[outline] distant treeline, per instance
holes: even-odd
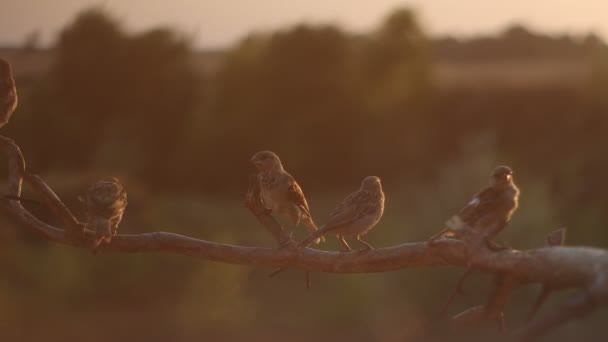
[[[234,192],[244,188],[250,168],[248,158],[259,149],[273,149],[308,188],[353,187],[364,175],[377,174],[390,183],[416,183],[432,181],[445,165],[463,160],[478,152],[466,148],[480,139],[493,148],[494,160],[510,163],[531,177],[540,177],[565,200],[563,204],[607,203],[608,183],[600,180],[608,171],[608,159],[605,155],[608,127],[608,64],[605,44],[593,35],[584,38],[552,37],[533,33],[517,25],[499,36],[462,41],[443,39],[433,43],[419,26],[415,14],[406,8],[391,12],[371,33],[355,36],[335,26],[298,25],[275,32],[251,35],[215,59],[216,64],[203,66],[189,39],[163,27],[136,34],[127,33],[119,22],[103,10],[96,8],[84,11],[63,29],[54,48],[55,56],[48,73],[39,78],[19,80],[20,108],[6,133],[19,141],[36,172],[55,170],[72,173],[97,170],[130,177],[153,191]],[[549,84],[521,87],[497,84],[474,89],[467,86],[436,89],[430,81],[435,60],[476,61],[519,59],[523,58],[578,59],[589,65],[589,80],[583,84]]]
[[[433,41],[433,53],[436,59],[440,61],[469,62],[524,60],[538,59],[543,60],[561,60],[565,59],[574,60],[590,60],[598,57],[598,53],[605,53],[608,48],[598,35],[592,33],[578,37],[565,34],[553,36],[534,32],[521,25],[513,25],[497,36],[482,36],[463,40],[451,37],[440,38]]]

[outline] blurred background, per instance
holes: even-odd
[[[0,4],[0,56],[13,64],[20,101],[17,111],[2,133],[20,144],[31,172],[40,173],[80,218],[85,210],[77,199],[96,178],[119,176],[129,191],[129,206],[119,232],[138,233],[163,230],[224,243],[273,247],[276,243],[243,206],[248,177],[254,171],[247,162],[253,153],[264,148],[279,153],[287,170],[302,184],[317,222],[323,223],[331,209],[368,174],[382,177],[388,202],[384,218],[366,240],[377,247],[427,239],[485,183],[490,172],[498,163],[511,165],[522,192],[520,208],[500,240],[520,249],[544,245],[544,236],[559,227],[568,227],[568,244],[607,247],[608,147],[608,45],[607,5],[599,1],[514,1],[491,5],[478,1],[379,2],[360,4],[341,1],[300,3],[267,1],[238,3],[213,1],[159,3],[134,0],[93,5],[83,0],[38,3],[31,0]],[[306,292],[303,271],[289,271],[272,280],[265,276],[271,270],[215,263],[165,254],[99,255],[46,242],[2,217],[0,221],[0,339],[7,341],[129,341],[251,340],[322,341],[484,341],[498,332],[495,326],[455,334],[444,331],[434,319],[463,270],[447,268],[411,269],[382,274],[337,275],[312,274],[312,291]],[[606,341],[605,311],[557,330],[546,341]],[[473,275],[450,314],[484,301],[491,278]],[[540,288],[530,287],[519,290],[508,307],[507,322],[514,329],[518,328]],[[48,222],[56,223],[46,208],[30,204],[31,210]],[[568,294],[552,297],[541,314],[557,306]],[[332,237],[321,249],[337,249],[341,246]]]

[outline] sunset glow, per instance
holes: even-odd
[[[0,13],[0,45],[21,43],[26,35],[35,30],[40,30],[46,43],[55,39],[56,32],[79,11],[86,7],[100,4],[120,17],[131,29],[140,30],[159,25],[168,25],[190,35],[195,35],[198,47],[223,47],[231,44],[253,30],[275,29],[302,21],[317,22],[335,22],[353,31],[365,31],[377,24],[388,11],[399,6],[410,6],[417,9],[428,31],[435,34],[466,35],[499,30],[514,22],[520,22],[542,31],[559,33],[568,32],[579,34],[595,31],[603,37],[608,37],[608,2],[601,0],[539,0],[533,1],[517,0],[506,2],[491,2],[475,0],[417,0],[413,1],[381,0],[370,2],[343,0],[309,1],[249,0],[207,0],[203,1],[191,0],[162,1],[158,0],[107,0],[102,2],[95,0],[64,0],[49,2],[42,2],[34,0],[4,1]]]

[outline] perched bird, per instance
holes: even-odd
[[[489,185],[474,196],[471,201],[446,223],[447,228],[434,236],[428,241],[431,242],[441,237],[446,236],[450,231],[453,235],[460,229],[464,227],[468,227],[481,230],[487,239],[492,239],[502,231],[505,227],[518,206],[519,190],[513,181],[513,171],[507,166],[497,166],[491,174]]]
[[[258,171],[257,178],[259,184],[261,199],[266,208],[271,210],[271,213],[285,217],[296,227],[301,222],[311,233],[319,230],[312,218],[308,204],[301,187],[289,173],[285,171],[279,158],[276,154],[270,151],[259,151],[250,160],[254,165]],[[324,241],[324,238],[317,238],[316,243]]]
[[[346,241],[344,236],[353,236],[368,249],[374,248],[370,244],[362,240],[361,237],[374,227],[379,221],[383,214],[385,197],[383,192],[380,177],[369,176],[364,178],[359,189],[348,196],[331,212],[328,220],[321,228],[299,243],[300,247],[308,246],[312,241],[326,234],[334,234],[340,240],[347,250],[352,250]]]
[[[431,244],[438,239],[446,236],[457,237],[465,229],[470,228],[482,233],[487,247],[493,250],[499,250],[506,249],[491,240],[504,229],[518,206],[519,190],[513,181],[513,171],[507,166],[498,166],[493,171],[490,178],[490,184],[475,195],[459,213],[451,218],[446,222],[446,228],[429,239],[426,243]],[[460,278],[454,291],[442,309],[440,316],[445,314],[457,294],[462,293],[462,287],[466,278],[473,272],[474,268],[468,268]]]
[[[379,221],[383,214],[385,197],[383,192],[380,177],[369,176],[364,178],[359,189],[348,196],[331,212],[327,223],[318,230],[310,235],[304,240],[297,245],[300,247],[305,247],[311,244],[315,240],[324,235],[329,234],[335,234],[345,247],[347,251],[352,250],[346,241],[344,236],[354,236],[361,243],[366,246],[366,250],[374,248],[369,244],[360,238],[374,227]],[[268,277],[273,277],[287,268],[284,267],[271,272]]]
[[[85,200],[87,208],[88,221],[87,227],[95,232],[94,251],[103,243],[110,243],[112,239],[116,234],[124,212],[127,205],[127,195],[126,191],[118,179],[113,177],[107,177],[96,182],[88,189]]]
[[[0,58],[0,127],[4,126],[9,120],[17,106],[18,100],[14,79],[13,78],[10,64],[6,61]]]

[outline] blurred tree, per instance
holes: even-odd
[[[429,42],[413,10],[402,8],[393,11],[385,18],[377,30],[363,42],[361,83],[368,119],[367,125],[372,134],[369,141],[363,141],[363,146],[358,147],[364,151],[364,162],[371,165],[382,174],[388,176],[410,176],[423,173],[422,168],[409,168],[404,165],[416,164],[422,166],[434,157],[428,153],[426,146],[431,135],[428,129],[429,118],[423,113],[429,94],[431,66]],[[377,143],[369,145],[371,141]]]
[[[188,123],[194,120],[194,115],[199,115],[202,108],[203,94],[202,76],[195,70],[192,61],[192,52],[189,41],[181,38],[169,29],[155,29],[131,38],[123,59],[123,76],[129,80],[126,91],[128,98],[121,106],[126,119],[123,123],[122,142],[133,143],[137,146],[136,155],[137,169],[136,175],[161,186],[167,182],[168,175],[178,175],[175,165],[187,165],[194,158],[188,153],[180,153],[184,149],[182,137]]]
[[[24,53],[30,53],[35,52],[39,49],[41,33],[40,30],[33,30],[25,36],[21,49]]]
[[[107,123],[122,115],[120,105],[127,97],[125,83],[129,81],[122,73],[121,58],[127,38],[120,25],[100,8],[95,7],[81,12],[72,23],[63,29],[56,44],[57,59],[51,70],[49,95],[47,99],[51,102],[44,108],[54,112],[44,115],[45,119],[40,128],[52,137],[61,131],[61,136],[51,146],[47,146],[49,158],[65,158],[66,166],[90,164],[96,153],[96,149],[104,138]]]
[[[416,148],[410,143],[423,135],[420,112],[428,91],[430,64],[426,39],[411,10],[397,10],[388,17],[375,34],[365,37],[351,36],[333,26],[317,26],[301,25],[269,35],[250,36],[230,52],[218,77],[218,89],[215,110],[215,149],[219,140],[224,159],[221,165],[231,165],[227,169],[241,170],[245,165],[234,159],[244,160],[257,149],[272,149],[282,155],[281,151],[289,151],[283,159],[305,184],[309,178],[328,184],[345,184],[355,182],[371,171],[386,176],[400,172],[398,168],[412,160],[406,156],[409,151],[420,151],[420,144]],[[378,165],[382,161],[390,160],[385,167]],[[220,132],[231,131],[229,137]],[[349,164],[348,173],[342,168]]]
[[[101,8],[96,7],[82,12],[61,33],[55,49],[57,55],[39,111],[47,112],[35,122],[39,136],[47,137],[49,144],[40,147],[47,162],[70,167],[102,166],[108,169],[121,169],[124,173],[129,172],[143,181],[154,182],[155,187],[162,187],[168,181],[167,170],[173,166],[185,124],[201,107],[202,79],[191,64],[192,51],[189,42],[168,29],[156,29],[133,36],[126,34],[120,24]]]
[[[294,28],[267,36],[252,36],[246,39],[230,53],[218,77],[218,93],[215,112],[216,136],[223,152],[224,164],[229,169],[242,170],[243,164],[236,160],[245,160],[258,149],[273,149],[277,152],[290,151],[285,162],[312,178],[340,176],[319,167],[325,163],[333,166],[353,163],[352,156],[354,152],[349,147],[358,134],[357,124],[362,108],[353,79],[353,56],[349,37],[337,28],[330,26],[313,27],[301,25]]]
[[[597,35],[589,34],[584,37],[574,37],[568,34],[554,35],[547,35],[533,30],[519,23],[515,23],[505,28],[503,32],[496,36],[479,36],[464,40],[455,40],[448,37],[433,41],[433,51],[436,58],[441,61],[477,63],[481,62],[485,63],[499,61],[503,62],[541,60],[549,60],[554,61],[559,60],[580,61],[593,56],[595,48],[604,44]]]
[[[373,113],[384,115],[390,115],[398,112],[402,114],[404,106],[421,102],[428,88],[430,68],[429,49],[429,43],[412,10],[403,8],[396,10],[389,14],[375,34],[371,36],[367,43],[364,64],[364,79],[370,108]]]
[[[513,24],[505,29],[502,35],[505,39],[520,40],[528,40],[532,39],[536,36],[522,24],[516,23],[518,24]]]
[[[591,80],[590,78],[591,91],[596,101],[601,102],[608,103],[608,80],[608,48],[600,39],[587,38],[586,43],[592,51]]]

